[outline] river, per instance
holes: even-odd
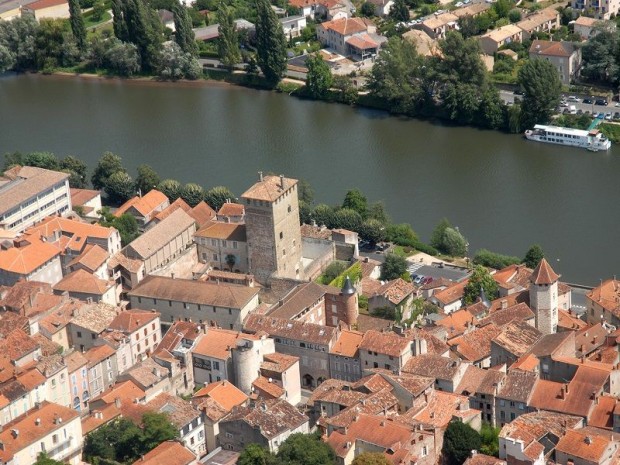
[[[553,267],[566,281],[593,284],[616,273],[619,255],[617,246],[620,218],[614,203],[618,201],[620,164],[617,146],[607,153],[528,142],[520,136],[393,117],[381,112],[319,102],[303,101],[286,95],[216,84],[169,84],[29,75],[0,77],[0,152],[46,150],[61,156],[73,154],[94,166],[99,156],[107,150],[120,154],[133,175],[138,164],[150,163],[162,176],[208,186],[227,185],[238,195],[255,180],[259,170],[306,179],[315,190],[317,202],[339,203],[348,189],[358,187],[373,201],[382,200],[395,222],[409,222],[425,241],[441,217],[447,217],[469,238],[471,254],[482,247],[503,253],[522,256],[531,244],[540,243]]]

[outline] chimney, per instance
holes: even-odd
[[[567,382],[565,385],[565,391],[567,395],[569,392],[569,385]]]
[[[114,400],[116,408],[120,409],[121,407],[121,401],[120,397],[116,397]]]
[[[565,398],[565,386],[562,386],[560,392],[560,399],[564,400]]]
[[[175,273],[173,272],[170,273],[172,279],[175,279]]]
[[[17,429],[11,429],[11,433],[13,438],[16,439],[19,435],[19,430]]]
[[[501,309],[506,309],[508,307],[508,303],[505,299],[501,301]]]
[[[280,186],[283,191],[285,188],[284,176],[282,175],[280,175]]]
[[[591,445],[592,444],[592,440],[590,436],[586,436],[584,441],[587,445]]]
[[[259,181],[262,182],[263,180],[263,172],[261,171],[258,172],[259,177]]]
[[[41,419],[40,418],[36,418],[35,421],[35,425],[38,426],[40,425],[41,421]]]

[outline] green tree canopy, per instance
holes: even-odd
[[[307,89],[310,96],[317,99],[326,97],[332,85],[333,81],[332,75],[329,67],[318,52],[317,54],[311,55],[306,61],[306,65],[308,69],[307,78]]]
[[[405,0],[396,0],[392,6],[389,11],[389,17],[397,22],[405,22],[409,21],[410,17],[409,9]]]
[[[417,235],[410,225],[406,223],[400,224],[391,224],[387,226],[386,230],[387,240],[394,243],[398,245],[407,246],[413,246],[419,240]]]
[[[157,189],[163,193],[171,202],[173,202],[178,199],[181,195],[182,186],[177,180],[171,179],[165,179],[159,183]]]
[[[38,456],[36,462],[35,461],[33,465],[64,465],[64,463],[59,461],[57,461],[51,458],[45,453],[41,452]]]
[[[149,451],[165,441],[172,440],[178,436],[178,430],[169,420],[165,414],[152,412],[148,412],[143,415],[142,420],[143,428],[142,441],[143,449]]]
[[[69,4],[70,20],[71,29],[76,43],[79,49],[83,51],[86,47],[86,30],[84,21],[80,5],[79,0],[69,0],[68,3]]]
[[[130,175],[124,171],[117,171],[108,178],[104,187],[104,190],[107,195],[110,202],[117,205],[124,203],[135,195],[135,185]]]
[[[453,228],[449,227],[444,231],[443,242],[443,247],[445,251],[448,255],[459,257],[463,257],[467,254],[468,244],[467,240],[460,232],[457,228]]]
[[[59,169],[69,174],[70,175],[69,182],[71,188],[86,188],[88,183],[87,172],[87,165],[81,160],[73,156],[67,156],[61,160],[59,164]]]
[[[251,443],[246,446],[241,452],[237,461],[237,465],[270,465],[274,462],[274,458],[270,451],[260,445],[255,443]]]
[[[319,204],[313,209],[312,217],[316,223],[320,226],[325,226],[330,227],[328,226],[332,224],[333,220],[332,220],[334,213],[333,209],[329,206],[325,204]]]
[[[193,183],[187,183],[181,190],[181,194],[180,196],[186,203],[192,207],[196,206],[198,204],[203,200],[205,193],[204,189],[200,185]]]
[[[381,280],[391,280],[399,278],[407,272],[407,262],[405,258],[399,255],[391,253],[387,255],[385,260],[381,266]]]
[[[523,260],[523,262],[528,268],[535,269],[544,257],[544,253],[542,249],[539,245],[535,244],[529,248]]]
[[[452,421],[448,426],[445,432],[442,453],[448,465],[461,465],[469,456],[472,450],[479,450],[481,445],[480,435],[472,428],[468,425],[459,421]]]
[[[327,443],[323,442],[318,434],[309,434],[297,433],[288,437],[280,446],[276,457],[283,463],[290,465],[335,465],[336,463],[334,451]]]
[[[386,233],[384,225],[379,221],[373,218],[369,218],[362,223],[359,228],[359,233],[362,239],[368,240],[372,243],[377,243],[383,241],[386,237]]]
[[[0,45],[3,49],[0,52],[0,69],[13,69],[17,71],[35,68],[36,51],[34,38],[37,34],[39,24],[32,15],[23,15],[25,16],[15,18],[9,21],[0,21]]]
[[[47,152],[29,152],[23,159],[23,165],[30,166],[42,168],[50,170],[58,170],[60,167],[60,163],[57,157],[53,153]]]
[[[297,185],[298,191],[298,198],[300,202],[304,202],[310,205],[314,202],[314,192],[311,186],[307,181],[303,180],[299,180]]]
[[[157,172],[150,166],[146,164],[143,164],[137,167],[137,175],[135,183],[136,185],[136,189],[143,195],[147,194],[151,190],[155,188],[160,184],[161,180]]]
[[[223,186],[217,186],[208,190],[205,194],[204,199],[207,204],[217,212],[222,206],[225,203],[229,200],[234,202],[236,199],[234,194],[227,187]]]
[[[256,0],[257,20],[256,19],[255,31],[257,55],[257,60],[263,74],[269,83],[274,86],[280,81],[286,69],[286,40],[283,32],[282,25],[278,19],[275,12],[271,7],[269,0]]]
[[[486,268],[480,265],[475,265],[472,273],[468,280],[468,282],[464,289],[464,294],[463,298],[465,305],[470,305],[476,302],[481,293],[481,289],[483,289],[488,299],[491,301],[495,299],[499,296],[499,288],[497,283]]]
[[[588,41],[584,43],[582,50],[583,64],[580,72],[582,77],[591,81],[607,83],[617,83],[620,73],[620,68],[618,64],[620,59],[619,53],[620,41],[620,35],[614,30],[603,27],[599,27],[596,34],[593,34]]]
[[[218,52],[221,62],[225,65],[231,67],[241,61],[241,54],[239,42],[239,37],[234,20],[233,10],[221,2],[217,12],[217,18],[219,25]]]
[[[104,188],[109,177],[114,173],[120,171],[125,171],[123,166],[121,157],[110,152],[105,152],[99,160],[91,178],[91,183],[95,189],[100,190]]]
[[[353,460],[352,465],[390,465],[393,463],[387,459],[384,454],[380,453],[365,452],[359,455]]]
[[[187,9],[178,0],[173,3],[172,10],[175,27],[174,39],[184,53],[188,53],[193,56],[198,56],[198,47],[196,43],[195,36],[192,27],[192,22]]]
[[[367,214],[367,199],[362,192],[358,189],[350,189],[346,194],[341,208],[346,208],[351,209],[355,211],[360,214],[362,218],[365,218]]]
[[[501,428],[493,426],[487,423],[483,423],[480,433],[481,441],[481,445],[480,452],[484,454],[492,456],[499,457],[499,435]]]
[[[328,227],[333,229],[336,228],[340,228],[347,229],[353,231],[357,231],[359,230],[363,220],[362,216],[355,210],[350,208],[340,208],[332,213],[331,217],[331,221]]]
[[[473,264],[480,265],[496,269],[501,269],[511,265],[521,263],[521,260],[517,257],[504,255],[492,252],[486,249],[479,249],[476,253],[473,259]]]
[[[523,90],[524,94],[521,105],[521,115],[522,125],[526,127],[532,127],[538,123],[546,123],[551,117],[560,100],[562,85],[557,70],[553,64],[546,60],[542,59],[533,59],[527,61],[520,69],[518,75],[518,83]]]

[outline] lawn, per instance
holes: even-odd
[[[93,10],[89,11],[84,14],[84,19],[85,25],[88,29],[89,28],[93,27],[110,20],[112,19],[112,14],[108,11],[104,12],[101,19],[99,20],[94,20],[92,16],[92,11]]]

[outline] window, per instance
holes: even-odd
[[[153,334],[153,343],[156,343],[157,341],[157,335],[155,334]]]
[[[144,328],[144,335],[147,336],[147,328]]]
[[[373,363],[374,368],[378,368],[378,363],[376,362]]]
[[[77,336],[78,338],[82,338],[82,334],[81,331],[77,331]]]
[[[220,365],[219,362],[215,361],[213,363],[213,367],[215,370],[219,370],[220,369]]]
[[[386,364],[384,365],[386,370],[391,370],[391,368],[390,364]]]
[[[505,400],[501,399],[500,402],[500,406],[503,407],[505,406]]]
[[[138,340],[139,340],[139,335],[137,332],[135,335],[135,339]]]
[[[226,438],[231,439],[233,438],[233,435],[231,433],[227,432],[225,434]]]
[[[52,440],[53,444],[57,444],[58,442],[58,436],[59,435],[55,434],[52,436]]]
[[[279,235],[280,239],[283,239],[283,232],[280,232]]]

